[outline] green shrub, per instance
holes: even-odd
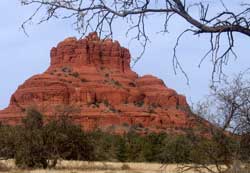
[[[155,108],[151,106],[149,106],[147,112],[151,114],[154,113],[155,113]]]
[[[105,76],[107,79],[109,77],[109,73],[106,73]]]
[[[139,106],[137,107],[142,107],[144,104],[144,102],[145,101],[142,100],[134,102],[134,105]]]
[[[75,72],[71,73],[72,76],[76,78],[80,77],[79,76],[79,73],[78,72]]]
[[[45,125],[43,123],[43,115],[34,109],[27,110],[27,115],[22,121],[22,125],[17,127],[16,133],[19,133],[15,137],[15,143],[14,154],[15,162],[18,167],[25,168],[44,168],[57,166],[56,165],[58,159],[75,160],[92,160],[93,152],[93,146],[89,144],[87,137],[80,127],[76,125],[66,116],[62,116],[54,120],[50,121]]]
[[[88,82],[88,80],[84,78],[81,78],[81,82]]]
[[[15,158],[15,162],[18,167],[25,168],[29,167],[34,168],[47,168],[48,165],[47,162],[48,159],[45,153],[45,150],[43,136],[43,115],[36,110],[32,108],[27,110],[27,116],[22,120],[22,124],[19,128],[18,130],[18,134],[16,138]]]
[[[0,158],[5,159],[7,159],[14,158],[15,152],[15,140],[17,136],[17,132],[16,127],[7,126],[3,125],[0,125]]]
[[[122,87],[122,84],[120,82],[113,79],[112,78],[110,82],[114,85],[118,87]]]
[[[93,155],[95,160],[100,161],[117,161],[117,156],[116,158],[117,150],[117,142],[120,138],[120,136],[112,134],[105,133],[100,131],[101,130],[99,130],[89,133],[88,134],[89,144],[90,142],[93,147],[94,145],[94,153]]]
[[[47,154],[52,158],[56,160],[56,159],[77,160],[92,160],[93,151],[93,147],[88,143],[88,140],[86,136],[82,130],[80,126],[74,125],[69,119],[60,117],[62,118],[60,118],[49,122],[44,128],[44,139],[47,139],[44,141],[45,145]]]
[[[106,107],[109,107],[110,105],[109,101],[108,100],[104,100],[103,102]]]
[[[118,143],[117,141],[117,145],[116,156],[118,161],[123,162],[127,161],[128,157],[128,153],[126,143],[127,142],[123,139],[125,138],[119,138]]]

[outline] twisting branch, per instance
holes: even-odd
[[[200,2],[191,4],[184,0],[165,0],[161,1],[155,0],[112,0],[108,1],[104,0],[30,0],[21,0],[21,3],[25,6],[36,4],[37,6],[32,15],[23,23],[22,27],[26,33],[25,28],[26,24],[35,19],[39,12],[46,11],[45,16],[41,19],[39,19],[39,24],[54,18],[69,19],[75,20],[74,24],[79,32],[83,35],[90,31],[95,31],[107,37],[112,37],[113,33],[113,25],[118,19],[120,23],[124,21],[130,26],[127,31],[127,33],[136,33],[136,36],[131,39],[137,39],[143,48],[143,53],[149,40],[149,36],[146,30],[147,21],[149,17],[156,16],[156,14],[164,14],[165,18],[162,24],[163,29],[162,32],[168,32],[167,28],[170,23],[174,25],[175,24],[170,22],[174,15],[182,18],[191,25],[190,28],[184,28],[185,31],[178,36],[176,44],[174,48],[173,65],[175,71],[178,67],[188,80],[187,75],[182,67],[176,54],[178,43],[182,35],[188,31],[194,35],[203,35],[210,34],[210,48],[203,58],[202,57],[199,66],[206,58],[211,57],[213,65],[212,74],[213,81],[220,80],[221,76],[223,73],[223,67],[227,64],[228,60],[231,55],[236,56],[233,49],[234,47],[234,33],[239,33],[250,37],[250,20],[249,16],[250,12],[250,4],[241,4],[242,10],[237,13],[230,11],[225,2],[226,1],[220,0],[219,3],[222,7],[220,12],[215,15],[210,12],[210,3]],[[221,45],[221,38],[225,38],[227,40],[228,44],[226,48]],[[194,12],[197,12],[199,18],[195,17]],[[142,54],[135,60],[136,63]],[[194,10],[193,6],[199,9]]]

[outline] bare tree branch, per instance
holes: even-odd
[[[223,67],[227,65],[228,60],[231,55],[237,57],[233,50],[234,46],[234,33],[239,33],[246,36],[250,36],[250,20],[249,16],[250,12],[250,5],[245,3],[241,4],[242,10],[237,13],[229,10],[225,1],[221,0],[219,2],[222,6],[222,10],[216,15],[210,13],[210,2],[205,2],[189,3],[184,0],[165,0],[161,1],[153,0],[147,0],[143,1],[139,0],[113,0],[109,1],[103,0],[29,0],[21,0],[21,3],[26,6],[33,5],[37,5],[37,7],[32,15],[23,23],[22,27],[26,33],[25,28],[26,24],[38,17],[38,13],[45,11],[46,13],[42,19],[38,19],[40,24],[53,18],[69,19],[73,19],[77,30],[83,35],[90,31],[97,31],[100,35],[104,33],[104,37],[112,37],[113,33],[113,25],[118,19],[120,23],[125,21],[130,26],[127,32],[136,33],[136,36],[131,39],[137,39],[143,48],[142,54],[134,60],[137,62],[145,51],[145,48],[149,40],[149,35],[146,29],[146,23],[149,17],[159,14],[165,14],[165,19],[162,25],[163,29],[162,32],[168,32],[167,28],[169,24],[175,24],[170,22],[174,15],[175,16],[179,16],[192,26],[188,28],[183,29],[197,36],[210,34],[210,48],[201,59],[199,66],[210,55],[213,64],[212,75],[212,81],[220,80],[223,73]],[[174,49],[173,60],[173,66],[176,71],[177,67],[184,75],[188,79],[187,75],[182,67],[178,57],[176,55],[176,50],[181,37],[183,33],[178,36]],[[221,44],[221,39],[222,37],[226,39],[228,43],[227,47],[225,49]],[[199,18],[195,17],[193,7],[198,7],[197,11]]]

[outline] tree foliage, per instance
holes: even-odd
[[[47,166],[47,158],[45,154],[44,153],[45,149],[43,143],[44,143],[43,138],[43,115],[35,109],[33,108],[32,108],[27,110],[27,115],[22,121],[22,125],[18,127],[17,128],[17,135],[15,139],[15,157],[14,155],[15,161],[17,166],[22,167],[37,167],[46,168]]]
[[[14,157],[15,153],[15,143],[14,139],[15,139],[17,135],[16,132],[17,132],[16,128],[10,126],[4,125],[0,125],[0,158],[5,159],[9,159]]]
[[[5,159],[14,158],[17,166],[23,168],[40,168],[55,167],[59,159],[78,160],[91,160],[93,156],[93,146],[89,142],[88,138],[82,130],[80,126],[73,124],[70,119],[63,116],[56,119],[50,121],[45,124],[43,120],[43,116],[40,112],[33,108],[27,110],[27,116],[22,120],[22,124],[17,126],[8,126],[2,125],[0,128],[0,133],[1,137],[0,144],[1,148],[0,153],[0,157]]]

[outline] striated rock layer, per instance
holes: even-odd
[[[118,132],[126,132],[129,130],[134,129],[142,133],[166,131],[167,132],[181,132],[193,126],[195,117],[190,114],[188,105],[184,96],[177,94],[175,90],[166,87],[163,81],[153,76],[149,75],[140,77],[130,69],[130,54],[128,49],[121,47],[117,41],[113,41],[109,39],[101,40],[96,33],[92,33],[84,39],[68,38],[51,49],[51,66],[42,74],[33,76],[22,84],[12,96],[8,107],[0,112],[0,120],[6,123],[13,124],[19,123],[22,117],[25,116],[25,110],[30,107],[34,106],[44,113],[48,119],[58,114],[57,110],[58,106],[63,107],[67,110],[69,106],[74,107],[77,111],[71,113],[72,118],[76,123],[80,123],[86,130],[100,129]]]

